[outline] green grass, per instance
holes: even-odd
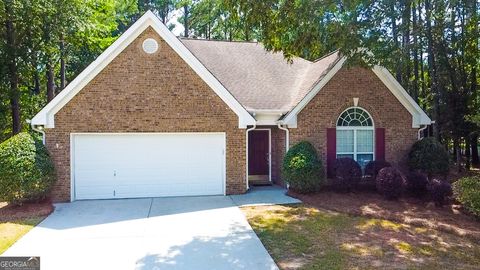
[[[0,223],[0,255],[4,252],[19,239],[44,219],[44,217],[36,217],[34,218],[29,218],[15,221]]]
[[[480,264],[480,244],[458,236],[429,229],[415,227],[386,220],[365,218],[332,212],[323,211],[302,205],[293,206],[271,206],[247,207],[242,209],[245,213],[251,225],[273,258],[281,269],[368,269],[377,268],[400,269],[477,269]]]

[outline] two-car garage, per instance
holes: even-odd
[[[93,199],[126,198],[176,196],[211,195],[225,195],[225,139],[225,133],[83,133],[71,135],[72,200]]]

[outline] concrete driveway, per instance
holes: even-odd
[[[224,269],[277,269],[276,265],[250,226],[242,213],[231,198],[227,196],[159,198],[113,200],[81,201],[56,205],[57,210],[5,252],[2,256],[41,256],[41,269]]]

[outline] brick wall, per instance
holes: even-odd
[[[354,105],[353,98],[358,96],[359,100],[358,106],[363,107],[372,115],[376,128],[386,128],[385,143],[385,150],[386,160],[401,167],[405,166],[406,156],[412,144],[417,140],[417,129],[412,128],[412,116],[384,85],[376,75],[369,69],[358,67],[343,68],[337,73],[299,114],[297,120],[298,127],[290,129],[290,146],[302,140],[308,140],[314,145],[326,166],[326,129],[335,127],[337,119],[341,112]]]
[[[226,188],[228,194],[236,194],[245,192],[245,129],[238,129],[238,117],[214,92],[152,29],[148,28],[64,107],[55,115],[55,128],[46,130],[46,143],[55,163],[58,179],[53,188],[52,195],[55,201],[70,201],[70,133],[77,132],[226,132],[227,161],[226,168],[227,179]],[[160,48],[155,54],[149,55],[143,52],[141,46],[144,38],[155,38],[159,43]]]

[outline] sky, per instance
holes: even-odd
[[[182,34],[184,30],[184,28],[182,24],[178,22],[178,17],[179,19],[181,15],[182,17],[183,12],[181,9],[177,9],[172,13],[172,17],[169,19],[168,24],[172,24],[176,26],[175,27],[172,31],[176,36],[180,36],[181,32]]]

